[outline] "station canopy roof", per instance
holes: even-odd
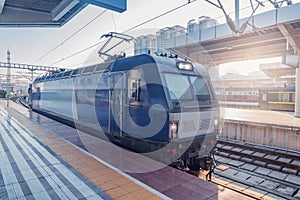
[[[122,12],[126,10],[126,6],[127,0],[0,0],[0,27],[45,27],[54,26],[58,27],[63,25],[67,22],[85,7],[90,4],[101,7],[118,12]]]
[[[226,63],[247,60],[267,58],[280,57],[283,50],[287,50],[300,56],[300,3],[298,3],[255,15],[249,20],[249,24],[244,33],[237,35],[232,32],[227,24],[221,24],[201,30],[190,32],[186,35],[173,38],[165,42],[165,47],[192,60],[211,66]],[[241,19],[239,24],[243,24],[247,19]]]

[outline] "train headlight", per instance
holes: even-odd
[[[178,62],[177,65],[178,69],[183,70],[192,71],[193,69],[193,65],[191,63],[187,62]]]
[[[178,122],[171,122],[170,125],[170,131],[169,138],[172,140],[178,138]]]

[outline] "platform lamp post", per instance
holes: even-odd
[[[10,87],[10,77],[11,79],[10,75],[11,77],[10,61],[10,52],[11,51],[7,50],[7,87],[6,91],[7,103],[7,107],[9,107],[9,103]]]

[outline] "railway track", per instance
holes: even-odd
[[[231,140],[226,140],[222,139],[218,141],[218,148],[220,153],[219,155],[227,157],[228,155],[232,155],[230,157],[250,163],[253,163],[265,167],[285,172],[285,173],[298,174],[300,173],[300,152],[290,151],[271,147],[260,145],[243,142],[239,142]]]
[[[253,198],[258,199],[268,199],[272,198],[277,199],[300,199],[300,153],[298,152],[284,150],[266,146],[236,141],[234,140],[220,139],[217,146],[218,150],[216,156],[216,160],[220,163],[226,166],[221,169],[216,169],[214,175],[213,182],[228,188],[230,188],[249,195],[253,195]]]
[[[25,107],[28,108],[29,108],[28,104],[24,101],[22,97],[15,97],[11,99],[13,101],[18,104],[20,104]]]

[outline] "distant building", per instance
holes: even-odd
[[[165,48],[165,44],[166,40],[174,39],[179,36],[184,35],[191,32],[197,31],[217,25],[217,21],[207,16],[202,16],[198,18],[198,22],[197,23],[195,19],[190,20],[187,25],[187,28],[177,25],[176,25],[172,27],[166,27],[156,32],[156,35],[148,34],[150,35],[145,35],[141,36],[136,39],[136,43],[134,49],[134,54],[136,55],[144,53],[148,53],[148,52],[161,54],[162,53],[168,53]]]
[[[202,16],[198,18],[199,28],[201,30],[211,27],[216,26],[217,24],[217,20],[211,18],[207,16]]]
[[[199,29],[199,24],[195,21],[197,20],[193,19],[191,21],[190,19],[187,25],[187,29],[188,33],[198,31]]]
[[[172,38],[174,38],[178,36],[186,34],[186,28],[178,25],[175,25],[177,26],[163,28],[156,32],[156,35],[148,34],[150,35],[144,35],[137,38],[134,51],[135,55],[151,52],[152,53],[168,53],[165,49],[165,40]]]
[[[156,34],[157,48],[157,53],[160,53],[165,52],[165,40],[167,39],[174,38],[178,36],[183,35],[187,33],[187,29],[184,27],[178,25],[171,27],[167,27],[159,30]]]
[[[146,53],[149,51],[153,53],[153,52],[157,52],[157,47],[156,36],[151,34],[148,35],[142,36],[141,36],[136,39],[136,42],[134,50],[134,54],[136,55]]]
[[[218,25],[217,24],[217,20],[211,18],[207,16],[202,16],[198,18],[198,22],[197,23],[195,19],[190,20],[187,25],[187,31],[188,33],[197,31],[205,29],[210,27]]]

